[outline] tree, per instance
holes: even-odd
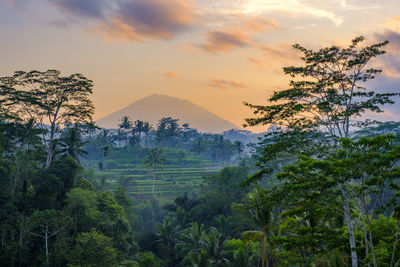
[[[142,129],[145,134],[145,145],[147,148],[148,142],[148,135],[149,133],[152,129],[152,127],[149,122],[144,122],[143,127],[143,129]]]
[[[191,148],[189,149],[197,155],[201,155],[200,154],[207,151],[207,146],[206,142],[202,137],[198,137],[192,144]]]
[[[55,210],[50,210],[38,211],[38,210],[33,213],[33,215],[28,219],[30,231],[29,232],[33,235],[39,237],[43,239],[45,243],[45,248],[46,264],[50,266],[49,257],[49,242],[50,238],[56,235],[61,231],[65,229],[68,221],[64,218],[60,212]]]
[[[122,140],[126,139],[125,138],[125,134],[126,136],[125,132],[120,129],[118,129],[116,135],[114,137],[118,142],[118,147],[119,147],[123,146],[121,144]]]
[[[296,80],[291,80],[289,89],[275,92],[268,100],[269,105],[254,105],[246,103],[260,117],[246,119],[246,125],[273,124],[273,123],[293,129],[307,129],[324,127],[333,136],[348,137],[351,125],[358,125],[364,121],[351,121],[366,112],[382,112],[381,106],[387,104],[394,104],[393,98],[400,93],[377,93],[364,87],[368,80],[374,79],[376,75],[383,71],[369,66],[370,61],[386,52],[382,48],[387,45],[388,41],[359,48],[360,44],[364,41],[364,37],[356,37],[348,47],[342,48],[335,46],[322,48],[317,51],[307,49],[296,43],[293,47],[304,55],[301,59],[305,65],[299,67],[291,66],[283,68],[285,74],[289,75],[293,78],[300,78]]]
[[[165,216],[162,224],[158,224],[157,226],[160,232],[156,233],[157,238],[156,242],[159,244],[159,248],[163,253],[169,260],[168,266],[176,266],[176,257],[174,248],[178,240],[179,235],[181,230],[177,224],[174,218],[168,217],[170,216]]]
[[[123,116],[121,120],[121,123],[119,124],[119,128],[125,132],[126,141],[126,145],[128,145],[128,137],[129,139],[128,133],[132,128],[133,124],[129,116]]]
[[[13,108],[20,117],[24,119],[33,119],[38,127],[49,133],[43,135],[43,141],[46,145],[47,149],[47,156],[45,166],[46,170],[50,167],[56,150],[55,141],[61,129],[67,122],[72,123],[90,123],[94,112],[94,107],[89,96],[92,92],[93,85],[91,80],[89,80],[80,74],[73,74],[65,77],[61,76],[59,71],[55,70],[48,70],[44,72],[36,71],[27,72],[21,71],[16,71],[12,77],[0,77],[0,84],[2,87],[13,88]]]
[[[248,200],[248,204],[234,204],[233,208],[238,211],[247,213],[253,223],[259,230],[247,231],[243,232],[243,239],[245,243],[252,241],[259,241],[259,263],[263,267],[267,266],[270,267],[276,266],[277,261],[272,240],[273,229],[279,218],[273,216],[271,201],[268,201],[266,192],[261,189],[257,189],[254,191],[249,193],[247,198]]]
[[[159,120],[156,131],[156,141],[160,144],[161,144],[166,141],[171,140],[171,138],[178,136],[181,132],[181,128],[178,123],[179,119],[174,119],[170,117],[166,117]]]
[[[61,135],[60,142],[60,146],[59,153],[64,156],[74,158],[79,164],[80,162],[79,157],[85,156],[89,155],[87,151],[83,149],[83,146],[89,142],[87,141],[83,141],[82,138],[82,132],[81,128],[77,125],[75,124],[74,126],[66,128],[62,133]]]
[[[311,248],[310,255],[317,255],[319,250],[329,249],[329,243],[334,243],[335,237],[339,235],[341,226],[341,217],[349,216],[361,233],[360,240],[365,251],[363,262],[369,265],[378,266],[377,247],[379,245],[372,226],[378,212],[392,211],[398,201],[394,192],[399,191],[400,169],[399,165],[400,157],[400,148],[396,139],[393,135],[387,135],[370,138],[365,137],[355,141],[348,139],[341,139],[341,148],[330,157],[324,160],[303,156],[299,163],[284,167],[284,171],[277,174],[278,179],[283,183],[271,189],[271,194],[283,204],[280,208],[286,210],[282,213],[302,219],[307,223],[303,227],[292,227],[280,227],[286,232],[292,232],[286,238],[285,242],[293,248],[293,244]],[[349,208],[345,210],[341,207],[349,202]],[[393,253],[395,253],[395,244],[391,244],[385,248],[393,247]],[[348,194],[343,197],[342,190],[346,190]],[[296,230],[300,236],[300,241],[295,234]]]
[[[233,147],[235,151],[238,154],[239,158],[244,151],[245,149],[244,143],[240,141],[236,141],[233,143]]]
[[[178,252],[183,258],[181,262],[182,264],[186,264],[190,262],[193,258],[200,254],[201,250],[202,250],[201,243],[205,236],[206,232],[203,225],[198,225],[198,223],[192,223],[190,227],[184,230],[181,235],[179,241],[175,246]]]
[[[232,145],[230,141],[226,139],[224,139],[223,135],[215,135],[211,143],[209,150],[214,160],[223,162],[225,161],[229,161],[231,157],[232,151]]]
[[[140,145],[142,132],[143,132],[148,129],[145,129],[145,122],[141,120],[136,120],[132,129],[132,133],[135,135],[137,135],[138,141],[138,145]]]
[[[90,267],[101,266],[99,267],[118,266],[117,256],[117,252],[112,246],[112,239],[100,233],[95,231],[79,234],[76,240],[76,244],[71,253],[72,258],[72,262],[80,266],[86,266]]]
[[[152,170],[153,180],[152,192],[154,195],[155,181],[157,169],[158,170],[162,169],[166,161],[165,157],[164,157],[162,149],[158,148],[154,148],[149,151],[146,155],[145,162],[146,167],[150,170]]]
[[[283,68],[284,72],[292,77],[297,79],[290,81],[290,88],[285,90],[275,92],[268,100],[268,105],[259,105],[245,104],[254,110],[254,114],[259,116],[255,118],[246,119],[246,126],[276,124],[284,127],[288,131],[296,132],[325,129],[332,137],[349,137],[350,126],[360,126],[368,124],[366,120],[356,121],[355,119],[362,116],[366,112],[382,112],[381,107],[386,104],[394,104],[393,98],[400,93],[377,93],[365,87],[365,83],[379,74],[381,70],[370,66],[370,62],[376,57],[385,53],[383,47],[387,45],[388,41],[360,47],[361,42],[365,41],[364,37],[356,37],[348,47],[344,48],[333,46],[322,48],[317,51],[307,49],[298,44],[292,46],[303,54],[301,58],[305,65],[299,67],[291,66]],[[358,266],[358,261],[354,233],[354,225],[349,216],[348,203],[342,204],[345,211],[345,218],[349,233],[349,240],[353,267]],[[345,200],[348,193],[343,189],[342,194]],[[265,152],[263,156],[269,157]]]

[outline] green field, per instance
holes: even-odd
[[[180,151],[172,149],[168,149],[164,150],[166,162],[162,169],[156,172],[156,178],[154,184],[154,195],[152,192],[153,182],[153,178],[152,174],[140,160],[134,158],[110,159],[106,160],[106,167],[101,171],[97,167],[99,160],[85,160],[83,163],[84,166],[91,167],[95,170],[95,176],[100,179],[105,179],[112,188],[120,184],[125,187],[128,194],[138,199],[146,199],[155,196],[164,199],[171,199],[180,194],[189,191],[197,190],[202,181],[202,177],[206,175],[215,174],[219,171],[220,166],[205,158],[188,153],[183,159],[178,160],[177,154]]]

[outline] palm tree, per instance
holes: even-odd
[[[177,224],[175,219],[168,216],[165,216],[162,224],[158,224],[159,233],[156,233],[157,238],[156,242],[159,243],[163,244],[168,252],[168,258],[171,259],[167,266],[176,266],[175,246],[178,241],[178,239],[180,232],[180,228]]]
[[[155,235],[159,238],[155,241],[163,243],[168,246],[173,246],[177,243],[180,231],[179,232],[179,227],[176,223],[175,219],[172,218],[168,216],[165,216],[163,222],[163,223],[158,225],[159,231],[160,232]]]
[[[60,154],[64,156],[65,157],[71,157],[75,159],[80,164],[79,157],[86,156],[87,156],[88,152],[84,149],[83,148],[84,145],[88,143],[88,141],[83,141],[82,138],[82,132],[80,128],[76,125],[73,126],[64,130],[60,139],[60,151],[59,149]]]
[[[128,133],[132,128],[133,125],[131,119],[130,120],[129,116],[123,116],[121,120],[121,123],[118,125],[120,129],[122,129],[126,134],[126,145],[128,145]]]
[[[200,225],[196,222],[191,224],[191,227],[184,230],[180,237],[180,241],[175,246],[178,253],[182,255],[183,258],[181,262],[182,265],[191,262],[192,259],[201,253],[202,248],[201,243],[204,238],[206,234],[204,227],[204,225]]]
[[[249,246],[242,246],[244,247],[239,247],[237,250],[233,251],[231,262],[227,263],[226,266],[227,267],[250,267],[254,266],[253,259],[252,261],[252,256],[250,251]]]
[[[144,126],[145,122],[141,120],[136,120],[134,123],[134,125],[132,130],[133,134],[136,134],[138,138],[138,143],[140,146],[141,139],[141,135],[143,131],[144,133]]]
[[[272,211],[272,205],[268,202],[266,193],[262,189],[257,189],[254,191],[249,193],[247,198],[249,203],[248,205],[241,204],[237,204],[233,205],[233,208],[239,211],[242,211],[248,214],[253,223],[258,229],[253,231],[247,231],[243,233],[243,239],[245,242],[252,241],[260,241],[259,250],[259,261],[258,266],[267,267],[271,267],[276,266],[276,257],[273,251],[273,245],[271,240],[271,236],[273,233],[273,228],[276,224],[279,218],[274,218]]]
[[[222,238],[225,239],[227,239],[230,235],[231,234],[233,229],[230,217],[226,217],[221,214],[215,217],[214,218],[214,227],[210,228],[213,229],[215,231],[220,233]]]
[[[145,164],[148,170],[151,170],[152,172],[153,179],[152,192],[154,195],[155,183],[157,169],[158,170],[162,169],[166,161],[165,157],[164,157],[162,149],[158,148],[154,148],[149,151],[146,155],[145,160]]]
[[[145,134],[145,145],[147,148],[148,140],[148,135],[151,130],[152,130],[152,126],[148,123],[150,122],[144,122],[143,127],[142,129]]]
[[[224,257],[224,249],[225,241],[220,233],[214,229],[211,229],[207,234],[203,225],[198,225],[198,223],[192,223],[190,227],[185,230],[182,234],[180,238],[180,242],[176,244],[176,249],[180,252],[183,257],[181,264],[183,266],[188,266],[189,263],[192,266],[206,267],[217,266],[222,266],[222,264],[229,261]]]

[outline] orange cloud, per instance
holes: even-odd
[[[197,22],[198,16],[193,6],[194,1],[176,0],[147,0],[145,1],[137,0],[122,3],[116,11],[111,15],[111,19],[102,23],[91,31],[108,39],[114,39],[126,41],[139,41],[149,39],[169,39],[191,27]]]
[[[164,74],[165,77],[175,79],[173,78],[178,78],[179,76],[176,72],[172,71],[169,71]]]
[[[230,89],[236,89],[245,88],[248,86],[244,83],[231,80],[227,80],[218,78],[212,78],[210,84],[208,84],[212,87],[215,87],[219,89],[225,89],[223,90]]]
[[[266,30],[271,29],[281,29],[278,23],[274,20],[270,20],[263,18],[259,16],[255,17],[248,17],[241,15],[237,15],[233,17],[235,17],[239,22],[231,28],[219,30],[210,30],[206,32],[206,40],[204,44],[196,45],[205,51],[212,53],[223,52],[227,52],[235,48],[241,48],[251,46],[259,46],[253,40],[253,35]]]
[[[199,46],[204,50],[208,52],[214,53],[222,51],[229,51],[236,47],[244,47],[248,46],[250,41],[244,33],[240,31],[233,31],[233,32],[218,30],[213,31],[208,31],[206,35],[206,42]]]
[[[388,29],[392,31],[400,32],[400,16],[398,17],[392,18],[387,20],[384,24],[384,26]]]
[[[301,54],[296,50],[290,44],[284,43],[279,43],[272,45],[261,45],[257,44],[255,47],[259,49],[263,53],[258,57],[249,57],[248,59],[250,63],[254,64],[257,68],[262,69],[267,69],[272,71],[277,74],[282,75],[282,66],[291,64],[295,64],[299,62]]]
[[[245,18],[243,20],[243,28],[248,29],[246,30],[261,31],[259,32],[264,31],[270,29],[282,29],[282,27],[278,24],[276,20],[273,19],[269,20],[260,16],[255,17]]]

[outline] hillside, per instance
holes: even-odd
[[[137,101],[128,106],[105,117],[97,121],[97,123],[100,127],[107,128],[117,128],[122,116],[128,116],[134,120],[143,120],[155,124],[163,117],[170,117],[180,119],[180,124],[188,123],[193,128],[197,129],[201,132],[220,133],[232,129],[239,129],[239,127],[228,121],[187,100],[164,95],[154,94]]]

